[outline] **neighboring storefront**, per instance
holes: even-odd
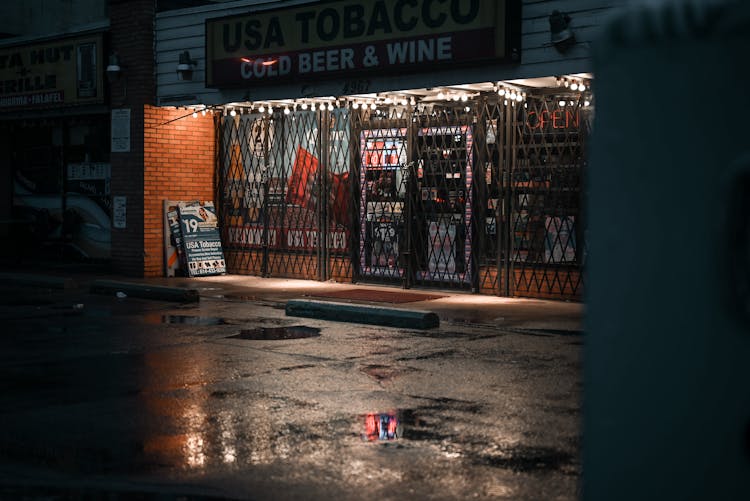
[[[251,3],[224,9],[203,7],[157,15],[157,96],[159,107],[179,116],[189,131],[192,116],[214,115],[215,130],[214,193],[228,273],[386,283],[401,287],[456,288],[491,294],[574,299],[582,299],[586,241],[582,190],[586,164],[586,143],[594,110],[586,50],[573,46],[561,51],[549,43],[550,34],[525,33],[528,26],[549,28],[549,11],[578,3],[562,1],[543,6],[513,2],[397,0],[373,2],[276,3],[276,7]]]
[[[5,154],[0,162],[5,196],[1,212],[4,254],[18,259],[36,257],[107,260],[111,252],[110,222],[111,218],[109,135],[109,119],[104,79],[104,26],[62,36],[30,39],[0,45],[0,138]]]

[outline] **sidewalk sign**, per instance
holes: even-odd
[[[213,202],[208,201],[203,204],[196,200],[191,202],[164,200],[164,220],[165,272],[167,277],[178,276],[205,276],[226,273],[226,266],[222,248],[215,209]]]
[[[187,275],[191,277],[213,275],[226,273],[226,266],[218,226],[218,221],[213,203],[209,201],[202,204],[178,204],[177,209],[179,217],[179,229],[181,233],[182,248],[184,252]]]

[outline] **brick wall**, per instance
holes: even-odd
[[[215,133],[213,119],[210,113],[193,118],[189,110],[146,106],[144,110],[144,246],[143,276],[164,276],[164,231],[163,200],[185,201],[196,200],[214,200]]]

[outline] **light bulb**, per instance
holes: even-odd
[[[355,101],[355,102],[352,103],[352,108],[356,110],[357,109],[359,108],[359,103]]]
[[[578,83],[574,82],[570,85],[570,89],[574,91],[578,90]]]
[[[498,94],[501,96],[504,96],[506,92],[507,91],[503,88],[501,88],[498,90]]]
[[[387,104],[391,104],[392,103],[392,99],[390,97],[386,97],[384,100],[384,102],[387,106]]]
[[[258,109],[258,110],[260,113],[264,113],[265,112],[265,108],[262,104]]]
[[[269,115],[273,114],[273,110],[272,106],[269,105],[268,112]]]
[[[236,112],[233,108],[230,112],[230,116],[232,116],[232,117],[236,116]]]
[[[305,102],[303,102],[300,106],[302,110],[307,110],[308,108],[308,104]]]
[[[564,100],[560,100],[558,104],[560,107],[564,107],[566,105],[566,101]]]
[[[288,107],[285,107],[283,112],[284,112],[285,115],[289,115],[290,113],[290,111]]]
[[[377,108],[377,106],[375,102],[374,102],[370,104],[370,109],[372,110],[376,110]]]
[[[192,114],[193,119],[194,118],[197,118],[198,115],[197,112],[194,111]]]
[[[439,100],[443,100],[445,97],[444,93],[441,91],[442,92],[438,92],[437,97]]]
[[[329,103],[327,107],[328,112],[329,111],[333,111],[334,107],[332,103]]]
[[[590,102],[589,100],[585,100],[584,102],[584,106],[588,107],[589,105],[590,107]]]
[[[316,104],[314,103],[312,103],[310,108],[312,112],[313,111],[316,111]]]
[[[468,99],[468,95],[464,94],[463,93],[460,98],[462,102],[466,102]]]
[[[203,109],[201,112],[202,116],[205,116],[206,114],[206,109]]]
[[[519,92],[516,97],[516,101],[520,102],[523,101],[524,97]]]
[[[584,92],[586,90],[586,86],[582,83],[581,82],[578,86],[578,90],[581,92]]]

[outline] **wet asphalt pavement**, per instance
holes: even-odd
[[[287,317],[282,303],[203,289],[200,303],[182,305],[162,301],[89,294],[85,289],[55,290],[40,287],[0,287],[0,499],[114,499],[133,496],[145,499],[577,499],[580,473],[581,334],[522,329],[445,321],[436,329],[412,330]]]

